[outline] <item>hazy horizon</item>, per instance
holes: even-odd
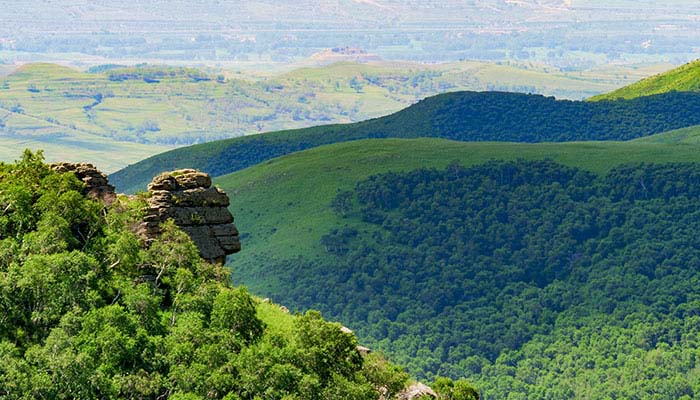
[[[381,0],[291,1],[287,0],[234,2],[206,0],[196,2],[174,1],[116,1],[58,0],[49,2],[32,0],[20,2],[0,1],[0,64],[44,61],[59,62],[80,66],[128,60],[196,65],[247,64],[287,64],[297,62],[325,49],[353,47],[387,60],[403,60],[435,63],[468,60],[533,62],[549,64],[566,70],[583,70],[608,63],[643,64],[666,62],[678,64],[697,58],[700,27],[700,5],[677,0],[667,2],[614,0],[609,2],[564,0],[416,1]]]

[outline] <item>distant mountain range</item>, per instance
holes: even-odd
[[[700,62],[695,61],[672,70],[658,74],[609,93],[594,97],[587,101],[564,101],[537,95],[497,92],[456,92],[433,96],[394,114],[353,124],[320,126],[297,130],[275,132],[182,148],[154,156],[114,173],[111,178],[121,190],[132,191],[143,189],[149,177],[161,171],[181,167],[191,167],[205,170],[216,176],[224,175],[288,153],[327,144],[359,139],[393,137],[399,138],[436,137],[464,141],[552,142],[602,140],[628,140],[650,136],[649,141],[688,141],[697,136],[694,129],[680,131],[668,136],[656,137],[651,135],[700,125]]]

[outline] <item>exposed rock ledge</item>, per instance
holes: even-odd
[[[398,396],[398,400],[408,400],[425,399],[429,398],[436,399],[438,398],[437,394],[429,387],[422,383],[418,382],[411,385],[402,391]]]
[[[230,202],[226,193],[215,187],[211,187],[211,179],[209,175],[192,169],[185,169],[163,173],[153,179],[147,188],[150,194],[146,216],[142,225],[142,230],[146,237],[152,239],[160,234],[160,223],[170,219],[192,238],[199,250],[201,257],[211,262],[224,263],[227,254],[237,253],[241,249],[238,230],[233,224],[233,217],[227,208]]]
[[[230,201],[226,193],[212,186],[211,177],[207,174],[189,168],[160,174],[148,186],[149,195],[146,215],[140,229],[147,242],[153,240],[161,233],[160,224],[171,218],[183,231],[189,235],[198,248],[201,257],[211,262],[224,263],[227,255],[241,251],[238,229],[233,224],[233,217],[228,208]],[[115,188],[108,183],[107,176],[90,163],[59,163],[51,165],[52,169],[60,173],[71,172],[85,184],[84,194],[110,205],[116,199]]]

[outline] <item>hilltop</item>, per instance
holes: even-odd
[[[672,70],[651,76],[642,80],[611,92],[595,96],[590,99],[592,101],[609,100],[613,100],[621,98],[629,99],[675,91],[680,92],[696,92],[700,91],[700,60],[695,60]]]
[[[337,48],[331,48],[315,53],[309,59],[321,65],[326,65],[341,62],[351,62],[360,63],[377,62],[382,60],[380,56],[368,52],[359,48],[344,47],[340,48],[336,47]]]
[[[538,95],[497,92],[453,92],[430,97],[394,114],[353,124],[320,126],[296,130],[275,132],[209,143],[173,150],[147,159],[112,174],[112,182],[122,190],[129,192],[143,189],[151,176],[165,170],[188,167],[203,170],[218,176],[248,167],[281,155],[326,144],[361,139],[387,137],[411,138],[420,137],[437,137],[463,141],[556,142],[565,141],[608,140],[628,140],[679,128],[700,124],[700,93],[667,93],[638,99],[594,102],[558,100]]]

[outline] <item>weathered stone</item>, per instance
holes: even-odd
[[[418,382],[411,385],[399,393],[400,394],[396,397],[400,400],[412,400],[421,398],[430,397],[436,399],[438,398],[437,394],[429,387],[422,383]]]
[[[153,239],[161,232],[157,227],[159,223],[170,219],[192,238],[193,242],[197,245],[201,256],[208,261],[224,263],[226,255],[241,251],[238,229],[233,224],[234,219],[227,207],[230,203],[228,196],[220,189],[211,187],[211,179],[208,175],[195,170],[187,169],[161,174],[155,178],[148,186],[151,195],[148,199],[148,210],[140,231],[148,238]]]
[[[173,195],[173,201],[179,206],[186,207],[190,206],[211,207],[228,207],[230,203],[228,196],[217,188],[195,188],[179,191]]]
[[[182,226],[181,229],[191,237],[197,246],[200,254],[204,258],[208,260],[214,260],[226,255],[226,252],[221,247],[216,239],[211,236],[209,227],[205,225],[201,225],[197,226]]]
[[[226,226],[233,223],[234,219],[228,208],[224,207],[212,207],[210,208],[205,208],[204,217],[209,222],[213,225],[220,224]],[[232,224],[233,229],[235,229]]]
[[[239,233],[235,225],[231,224],[223,224],[211,226],[211,230],[213,235],[217,237],[225,237],[238,236]]]
[[[115,188],[108,181],[107,176],[98,170],[94,165],[87,163],[64,163],[51,164],[51,168],[58,173],[72,173],[85,184],[84,194],[90,197],[105,202],[107,205],[113,203],[116,198]]]
[[[148,186],[148,190],[163,190],[170,191],[203,188],[207,189],[211,187],[211,177],[207,174],[191,169],[183,169],[170,172],[163,173],[155,177]]]
[[[149,192],[164,191],[172,191],[177,190],[177,182],[175,178],[166,174],[162,174],[155,177],[152,181],[147,187]]]
[[[171,174],[175,177],[181,189],[210,188],[212,183],[210,175],[194,170],[182,170],[180,171],[176,171]]]

